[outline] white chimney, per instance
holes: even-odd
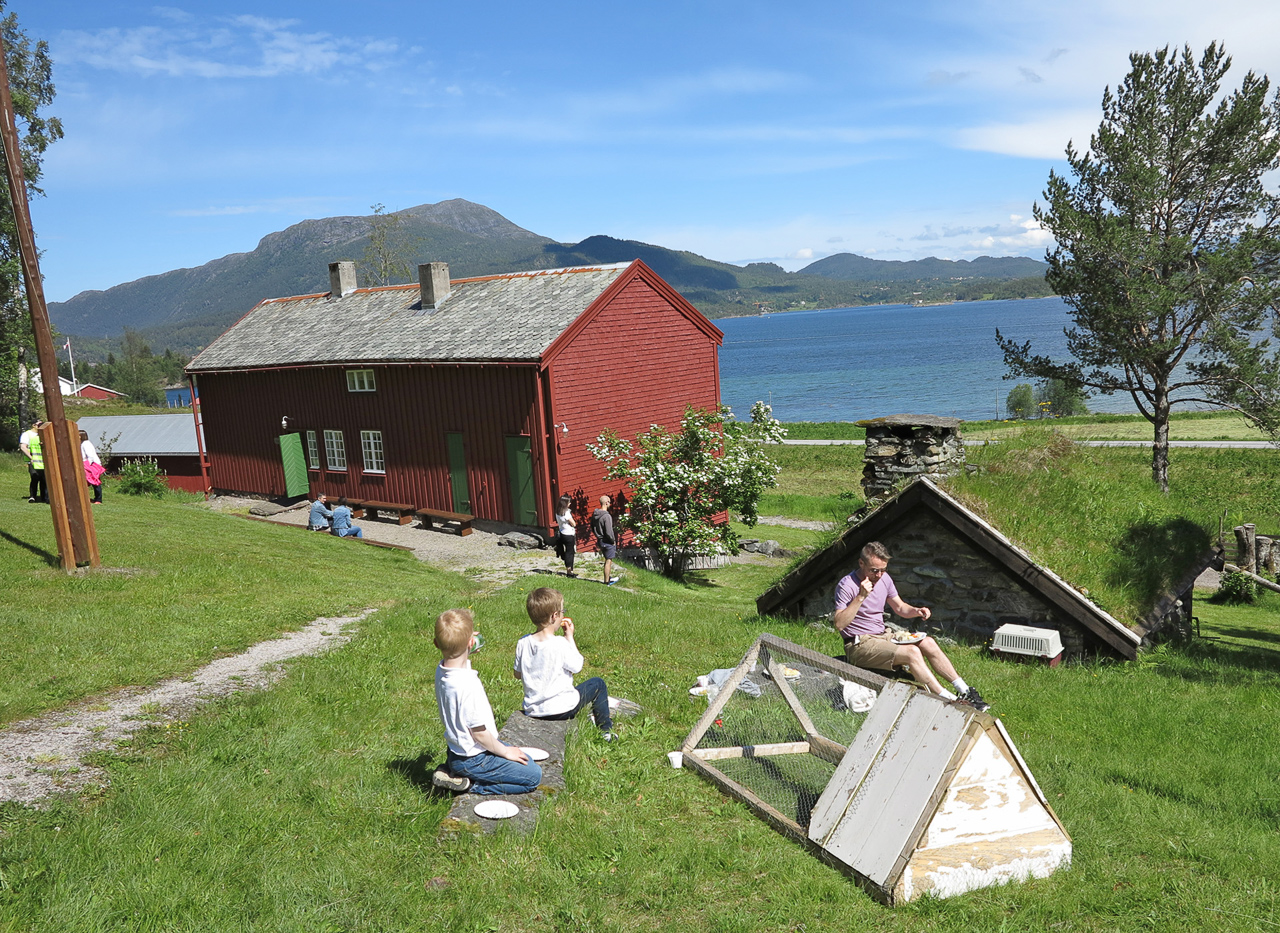
[[[330,289],[330,297],[335,298],[346,297],[356,290],[357,286],[356,277],[356,266],[354,261],[341,261],[329,263]]]
[[[450,281],[448,264],[444,262],[432,262],[419,265],[422,313],[426,313],[436,310],[450,294]]]

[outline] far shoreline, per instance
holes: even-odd
[[[1058,295],[1013,298],[971,299],[966,300],[958,299],[943,301],[912,303],[890,302],[855,305],[838,305],[822,307],[791,308],[754,314],[726,315],[707,319],[712,321],[723,320],[753,318],[797,312],[804,312],[830,310],[854,310],[864,308],[887,308],[894,307],[915,308],[938,307],[959,304],[974,304],[984,302],[1007,301],[1040,300],[1048,298],[1062,298]]]

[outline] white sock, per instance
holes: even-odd
[[[963,694],[969,690],[969,686],[962,677],[958,677],[951,682],[958,694]]]
[[[956,695],[945,689],[940,689],[940,693],[938,695],[942,698],[949,701],[953,701],[957,699]]]

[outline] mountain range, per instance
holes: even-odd
[[[950,260],[882,261],[844,253],[823,258],[792,274],[773,263],[728,264],[688,252],[600,235],[572,244],[561,243],[519,227],[492,209],[459,198],[381,215],[335,217],[304,221],[264,237],[253,251],[228,255],[194,268],[178,269],[100,290],[86,291],[49,306],[52,321],[62,333],[80,338],[87,351],[116,342],[125,328],[138,331],[153,347],[191,353],[204,347],[262,299],[328,291],[328,262],[357,260],[361,286],[368,285],[370,236],[380,234],[407,262],[447,261],[453,278],[642,259],[710,318],[763,311],[848,306],[894,302],[934,302],[995,297],[1031,297],[1051,294],[1044,280],[1045,263],[1023,257]]]

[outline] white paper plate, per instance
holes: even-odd
[[[513,817],[519,813],[518,805],[506,800],[487,800],[476,804],[474,808],[475,815],[488,819],[505,819]]]
[[[520,747],[532,761],[541,761],[549,758],[549,752],[543,749],[535,747]]]
[[[910,645],[919,643],[926,637],[925,633],[900,633],[893,636],[892,641],[898,645]]]
[[[696,686],[689,689],[690,696],[706,696],[710,689],[706,686]]]

